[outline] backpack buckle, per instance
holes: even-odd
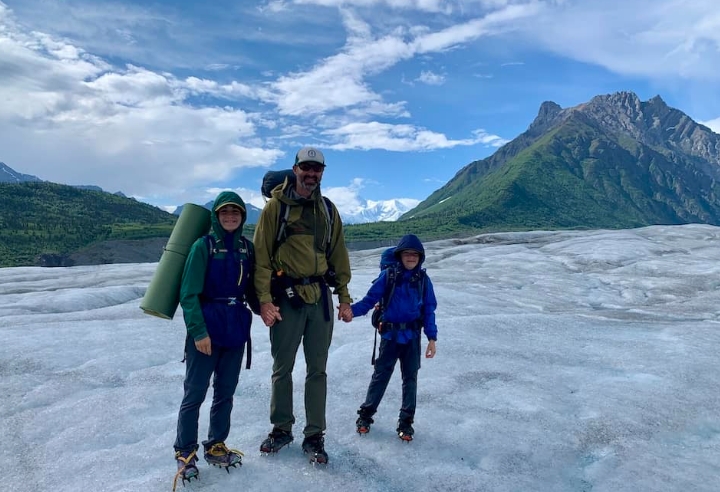
[[[233,306],[237,304],[237,297],[229,297],[228,300],[228,306]]]

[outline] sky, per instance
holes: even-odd
[[[467,164],[490,155],[528,128],[543,101],[550,100],[568,108],[600,95],[628,89],[644,100],[657,96],[720,133],[720,14],[716,0],[313,0],[286,0],[193,2],[177,0],[0,0],[0,160],[19,172],[62,183],[100,186],[163,207],[211,201],[221,189],[236,189],[246,201],[262,207],[259,185],[266,170],[288,168],[301,145],[317,146],[328,160],[322,188],[344,214],[354,213],[371,202],[405,198],[411,205],[428,197]]]
[[[426,244],[426,266],[438,298],[437,357],[421,360],[414,442],[405,445],[394,433],[400,402],[400,381],[397,368],[368,436],[357,436],[354,423],[372,373],[373,330],[368,316],[336,324],[329,357],[326,448],[331,458],[328,467],[311,467],[298,442],[274,456],[261,456],[258,447],[269,431],[271,360],[267,328],[254,316],[252,369],[241,371],[227,444],[245,452],[243,467],[227,473],[199,461],[200,481],[180,490],[214,492],[231,490],[262,491],[428,492],[432,491],[491,492],[715,492],[720,471],[720,314],[720,228],[700,224],[617,231],[501,233]],[[139,306],[157,263],[48,268],[0,268],[0,431],[4,489],[16,492],[169,491],[176,468],[172,450],[183,381],[182,351],[185,329],[179,314],[171,321],[143,314]],[[351,252],[353,276],[349,291],[357,300],[377,275],[381,249]],[[305,415],[301,408],[305,364],[300,350],[294,372],[295,434],[300,437]],[[203,404],[200,422],[201,438],[206,433],[209,409]]]

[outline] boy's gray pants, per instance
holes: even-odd
[[[293,383],[292,374],[299,345],[302,341],[306,365],[304,396],[306,423],[303,433],[306,437],[324,432],[326,428],[327,362],[333,331],[333,309],[331,297],[328,292],[328,307],[322,300],[314,304],[305,304],[299,309],[292,308],[287,300],[281,299],[279,303],[280,313],[283,319],[269,328],[273,361],[272,388],[270,411],[270,420],[274,427],[290,432],[295,421],[293,409]],[[329,322],[326,318],[325,308],[329,310]]]
[[[213,397],[210,413],[208,439],[202,443],[206,449],[217,442],[224,442],[229,434],[233,397],[238,383],[245,347],[230,349],[212,345],[210,357],[197,351],[193,338],[188,336],[186,340],[186,373],[184,385],[184,395],[178,417],[177,435],[174,447],[176,451],[190,451],[198,449],[198,430],[199,410],[205,399],[213,372]]]

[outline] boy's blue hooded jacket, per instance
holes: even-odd
[[[391,268],[397,268],[398,272],[395,289],[383,315],[384,322],[395,323],[407,323],[420,319],[423,324],[425,334],[428,340],[437,340],[437,327],[435,321],[435,311],[437,304],[432,283],[429,277],[421,270],[425,259],[425,252],[421,240],[416,236],[411,234],[402,237],[395,249],[394,253],[397,264],[383,270],[371,287],[364,298],[351,306],[354,316],[361,316],[366,314],[384,297],[386,289],[392,288],[388,281],[388,273]],[[386,339],[394,338],[399,343],[405,343],[419,335],[417,331],[410,329],[384,331],[382,337]],[[412,270],[408,270],[403,267],[401,260],[401,253],[405,250],[412,250],[420,252],[420,258],[417,266]],[[425,279],[423,299],[420,299],[420,289],[415,286],[424,275]]]

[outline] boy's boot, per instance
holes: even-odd
[[[357,432],[362,435],[369,433],[371,425],[375,422],[374,421],[369,413],[361,408],[357,412],[359,416],[357,420],[356,419]]]
[[[413,421],[408,419],[400,419],[396,430],[398,434],[398,437],[404,441],[408,442],[413,440],[414,430],[412,426]]]
[[[275,427],[265,440],[261,443],[260,452],[266,454],[278,452],[280,449],[294,441],[293,436],[291,432],[282,430]]]
[[[184,487],[185,481],[191,481],[193,478],[198,479],[199,472],[196,465],[197,461],[196,450],[191,451],[178,451],[175,453],[175,457],[178,469],[173,481],[173,492],[176,488],[177,480],[181,479]]]
[[[324,438],[322,433],[318,433],[307,437],[303,441],[302,448],[305,453],[310,455],[310,462],[313,463],[328,464],[329,458],[324,448]]]
[[[205,449],[204,459],[211,465],[225,468],[229,472],[229,467],[241,466],[243,453],[237,450],[228,448],[223,442],[218,442]]]

